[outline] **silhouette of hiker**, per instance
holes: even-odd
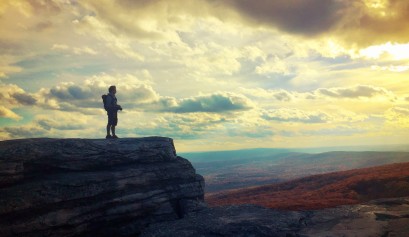
[[[116,86],[110,86],[108,90],[109,90],[109,92],[106,97],[106,107],[108,118],[107,128],[106,126],[107,133],[106,138],[118,138],[115,133],[115,128],[117,125],[118,120],[117,113],[118,115],[118,110],[122,110],[121,106],[117,104],[117,99],[115,95],[116,93]],[[110,131],[112,132],[112,136],[111,137]]]

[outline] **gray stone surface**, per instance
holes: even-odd
[[[393,237],[409,237],[409,198],[397,198],[373,201],[365,204],[346,206],[315,211],[295,212],[297,211],[279,211],[252,205],[229,206],[212,208],[205,209],[201,211],[190,213],[181,220],[158,223],[151,225],[142,233],[141,237],[203,237],[226,236],[243,237],[247,236],[262,237],[271,237],[275,236],[282,237]]]
[[[189,212],[203,208],[204,186],[203,177],[197,174],[189,161],[177,156],[172,139],[161,137],[150,137],[146,138],[112,139],[31,139],[13,140],[0,142],[0,237],[13,236],[125,236],[138,235],[143,228],[150,223],[181,218]]]

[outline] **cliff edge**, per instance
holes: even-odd
[[[179,219],[190,212],[204,207],[204,178],[197,174],[189,161],[176,155],[173,139],[161,137],[147,137],[149,138],[103,139],[51,139],[45,138],[13,140],[0,142],[0,237],[13,236],[123,236],[138,235],[144,227],[152,223]]]

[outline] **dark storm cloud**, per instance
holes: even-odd
[[[387,0],[382,7],[369,9],[366,4],[359,2],[355,4],[350,4],[350,8],[348,13],[349,19],[345,15],[344,18],[345,24],[340,25],[340,30],[344,31],[342,36],[348,40],[353,40],[357,43],[363,44],[368,43],[375,43],[392,42],[407,43],[409,40],[409,1],[405,0]],[[351,3],[355,3],[353,0]]]
[[[11,95],[19,104],[26,105],[35,105],[37,101],[32,95],[25,93],[15,93]]]
[[[349,44],[362,47],[370,45],[391,42],[407,43],[409,40],[409,1],[403,0],[388,0],[380,2],[357,0],[262,0],[255,1],[245,0],[228,0],[223,2],[227,7],[239,13],[248,22],[253,24],[268,25],[290,33],[311,36],[327,33]],[[211,0],[208,0],[209,3],[215,3]]]
[[[235,111],[248,110],[252,108],[251,103],[247,98],[240,96],[232,94],[226,93],[228,94],[215,94],[185,99],[181,100],[176,106],[164,109],[170,112],[180,113],[201,112],[209,112],[220,113],[224,112]]]
[[[255,22],[265,24],[272,25],[287,32],[297,33],[307,35],[312,35],[327,31],[333,26],[335,25],[340,18],[341,11],[345,6],[342,1],[332,0],[287,0],[283,1],[279,0],[260,0],[256,1],[242,0],[228,0],[226,3]]]
[[[57,98],[61,100],[73,100],[71,99],[81,100],[93,97],[93,93],[92,92],[89,88],[77,86],[75,85],[70,85],[66,87],[55,87],[50,89],[50,95]]]

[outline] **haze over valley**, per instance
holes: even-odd
[[[409,152],[404,151],[408,146],[400,146],[402,151],[337,151],[318,153],[295,152],[297,150],[283,149],[256,149],[229,151],[211,152],[181,153],[182,156],[190,160],[197,171],[205,177],[206,183],[205,191],[208,193],[265,184],[277,183],[311,175],[362,168],[377,166],[394,163],[409,162]],[[319,149],[310,149],[316,151],[329,149],[327,148],[321,148]],[[373,149],[376,150],[381,150],[385,148]],[[299,151],[309,151],[304,149]]]

